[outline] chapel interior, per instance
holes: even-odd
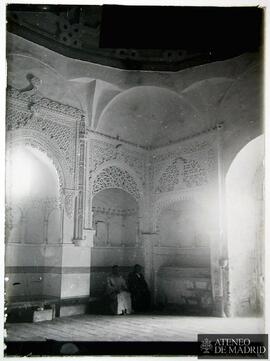
[[[263,71],[262,9],[254,8],[235,9],[230,14],[224,9],[221,17],[216,9],[194,9],[177,7],[168,17],[165,9],[145,8],[143,14],[139,7],[59,5],[8,5],[7,13],[6,178],[5,291],[7,322],[33,322],[34,311],[48,311],[44,317],[69,319],[69,316],[106,314],[105,285],[112,266],[117,264],[125,280],[135,264],[140,264],[151,294],[151,315],[205,316],[226,318],[262,316],[264,308],[264,190]],[[240,12],[242,17],[242,29],[236,28]],[[221,36],[218,40],[210,36],[216,31]]]

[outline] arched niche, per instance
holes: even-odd
[[[95,194],[92,200],[93,227],[96,231],[94,237],[94,246],[91,251],[91,284],[90,294],[93,296],[104,296],[106,288],[106,279],[111,270],[112,265],[117,264],[120,268],[121,274],[127,279],[128,274],[136,263],[144,265],[143,251],[139,237],[139,220],[138,216],[139,208],[138,202],[130,193],[118,188],[107,188]]]
[[[9,231],[7,235],[7,242],[40,244],[41,243],[48,243],[56,239],[59,241],[61,237],[60,226],[60,185],[58,173],[50,158],[43,152],[37,149],[27,145],[20,145],[16,144],[8,149],[7,156],[6,188],[7,200],[7,206],[11,215],[7,218]],[[49,223],[54,223],[54,230],[50,232],[52,239],[48,239],[48,229],[53,225]],[[49,216],[53,210],[58,214],[53,218]]]
[[[108,246],[135,245],[138,240],[138,204],[134,197],[124,190],[116,188],[108,188],[97,193],[92,200],[93,220],[93,224],[96,231],[94,238],[94,244],[97,246]]]
[[[209,236],[207,226],[209,223],[209,219],[207,219],[207,213],[203,211],[202,207],[199,204],[192,200],[178,200],[180,201],[173,202],[161,209],[158,219],[157,225],[157,229],[159,240],[159,244],[162,246],[177,247],[209,247]]]
[[[264,283],[264,240],[263,236],[264,216],[263,186],[264,180],[263,164],[264,154],[264,140],[263,136],[259,136],[247,144],[235,157],[230,167],[226,176],[226,202],[227,224],[228,253],[229,257],[229,288],[230,312],[232,316],[247,316],[263,313]]]

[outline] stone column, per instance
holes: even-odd
[[[92,204],[90,184],[89,177],[89,171],[91,167],[91,161],[90,146],[89,142],[92,141],[88,139],[85,143],[85,165],[84,186],[84,228],[87,229],[92,229],[93,227],[92,223],[93,219]]]
[[[228,290],[226,277],[227,267],[227,249],[225,229],[226,229],[225,220],[225,181],[223,169],[223,124],[219,123],[217,125],[217,145],[218,187],[218,219],[217,230],[212,232],[211,239],[211,258],[212,280],[214,304],[215,304],[214,311],[215,316],[226,317],[225,309],[228,309],[228,299],[229,295],[227,294]]]
[[[62,191],[61,201],[62,233],[62,242],[63,244],[67,243],[71,243],[76,237],[77,227],[76,208],[77,200],[76,202],[77,195],[77,191],[74,189],[64,188]]]
[[[83,237],[84,219],[85,214],[84,210],[85,196],[85,152],[85,118],[83,114],[80,120],[77,125],[77,145],[76,150],[77,158],[76,156],[75,179],[75,187],[77,195],[75,205],[75,226],[76,224],[74,235],[74,243],[79,244]]]
[[[144,233],[143,232],[142,237],[144,252],[144,268],[145,278],[149,286],[152,295],[156,294],[155,293],[154,266],[154,253],[153,255],[154,249],[154,245],[156,241],[156,234],[154,233]]]

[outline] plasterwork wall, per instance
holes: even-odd
[[[153,218],[154,227],[156,228],[156,220],[162,208],[170,202],[178,200],[194,198],[198,201],[205,202],[205,197],[209,197],[210,190],[217,189],[217,169],[218,163],[217,144],[216,129],[207,133],[171,146],[158,149],[151,152],[152,167],[150,173],[150,181],[152,192],[152,198],[154,207]]]
[[[85,268],[96,261],[90,258],[89,246],[79,242],[85,238],[93,239],[92,208],[92,197],[100,191],[114,186],[129,192],[135,197],[139,205],[140,236],[144,247],[137,247],[137,263],[145,262],[146,279],[154,286],[155,280],[153,274],[165,259],[171,259],[176,251],[185,259],[180,248],[160,247],[158,235],[160,213],[175,201],[196,201],[208,211],[211,252],[211,271],[213,295],[221,297],[220,284],[220,259],[224,258],[219,229],[220,202],[224,186],[218,175],[223,179],[231,161],[240,148],[262,131],[260,127],[260,110],[258,98],[260,94],[260,70],[254,64],[258,62],[258,54],[245,54],[239,57],[173,73],[129,71],[113,69],[65,57],[8,33],[8,52],[13,62],[17,54],[22,54],[20,62],[12,65],[19,71],[19,83],[23,84],[23,64],[34,62],[36,70],[44,66],[44,58],[55,74],[53,82],[46,84],[46,97],[39,93],[39,80],[32,79],[33,90],[23,91],[13,87],[8,87],[7,104],[7,143],[11,145],[16,143],[27,144],[42,150],[53,160],[59,175],[61,192],[60,201],[63,231],[62,262],[67,267],[75,266],[74,253]],[[142,89],[149,86],[169,89],[178,94],[196,110],[196,119],[189,112],[177,113],[180,126],[185,126],[191,136],[176,143],[156,149],[144,148],[130,144],[118,138],[113,139],[93,132],[98,125],[99,118],[109,101],[118,94],[133,87]],[[75,275],[65,275],[62,292],[71,297],[81,293],[78,278],[82,276],[84,284],[83,294],[87,295],[89,269]],[[134,105],[139,98],[126,103],[127,108],[132,105],[130,120],[143,116]],[[104,262],[108,268],[113,261],[118,259],[119,254],[112,250]],[[74,90],[73,83],[78,92],[72,100],[73,91],[62,94],[62,86]],[[224,123],[224,131],[217,136],[216,122]],[[80,103],[88,105],[86,114],[75,106]],[[97,81],[105,83],[98,89],[93,85]],[[71,293],[66,288],[70,281],[74,287]],[[187,250],[190,259],[194,260],[193,250]],[[103,249],[96,250],[102,259]],[[131,261],[133,256],[132,251],[127,251]],[[14,70],[13,81],[17,77]],[[66,98],[68,105],[62,104]],[[181,139],[181,134],[177,134],[177,139]],[[75,248],[73,242],[81,246]],[[51,93],[58,96],[50,98]]]
[[[84,176],[81,171],[82,165],[79,161],[85,161],[77,155],[81,152],[84,156],[79,139],[83,137],[85,132],[83,115],[79,109],[54,101],[43,96],[38,90],[41,81],[35,77],[30,80],[30,90],[24,89],[20,90],[13,87],[8,87],[7,94],[7,154],[17,145],[35,148],[45,153],[53,162],[58,173],[60,189],[59,197],[55,199],[35,200],[29,205],[25,204],[21,208],[21,215],[16,224],[10,231],[12,233],[6,248],[6,272],[9,278],[7,296],[23,296],[28,292],[29,296],[34,295],[42,297],[42,295],[64,297],[66,290],[61,288],[61,278],[69,278],[69,275],[62,276],[62,265],[64,261],[68,265],[64,251],[65,243],[70,245],[79,232],[78,221],[82,206],[75,208],[76,197],[78,197]],[[89,275],[86,281],[89,285]],[[16,283],[18,287],[11,287]]]
[[[57,152],[53,155],[52,159],[57,159],[65,171],[65,177],[63,186],[70,188],[74,185],[75,151],[76,127],[76,123],[81,121],[81,113],[78,109],[55,102],[36,94],[33,96],[13,88],[9,87],[7,93],[7,130],[9,136],[9,131],[14,131],[15,135],[17,130],[23,130],[33,142],[39,142],[50,151],[50,147]],[[11,141],[14,135],[10,135]]]

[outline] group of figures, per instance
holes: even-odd
[[[120,315],[130,314],[134,312],[146,312],[150,307],[150,300],[151,302],[150,293],[148,286],[143,275],[141,265],[135,265],[133,270],[128,276],[128,282],[120,275],[119,268],[117,265],[112,266],[112,274],[108,276],[107,281],[107,290],[106,290],[109,300],[110,308],[113,314]]]

